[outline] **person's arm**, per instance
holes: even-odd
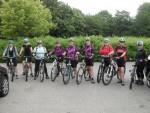
[[[7,49],[6,47],[3,53],[3,57],[6,56]]]
[[[112,46],[110,44],[110,51],[109,55],[110,55],[114,54],[114,50]]]
[[[18,57],[19,56],[16,46],[15,49],[16,57]]]
[[[24,48],[22,46],[21,49],[19,53],[19,55],[21,55],[23,51]]]

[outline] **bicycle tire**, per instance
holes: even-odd
[[[27,83],[28,79],[28,66],[27,65],[23,68],[25,68],[25,80]]]
[[[150,88],[150,71],[147,76],[147,87]]]
[[[110,75],[107,74],[105,75],[105,72],[110,71],[108,69],[112,68],[108,66],[109,67],[105,67],[104,72],[103,70],[101,77],[102,75],[102,81],[105,86],[110,84],[112,80],[113,74],[113,72],[110,72],[111,74],[112,75],[108,74]],[[109,78],[108,82],[107,79],[105,82],[105,76],[108,77]]]
[[[71,68],[68,68],[68,67],[64,69],[65,73],[64,71],[63,78],[63,83],[66,85],[69,83],[71,74]]]
[[[101,83],[100,82],[102,78],[101,76],[102,70],[102,65],[100,65],[98,70],[97,77],[97,83]]]
[[[43,82],[44,80],[44,67],[40,69],[39,74],[40,78],[40,82]]]
[[[58,71],[57,66],[53,66],[51,70],[51,81],[53,81],[53,83],[58,76],[57,73],[58,75]],[[56,70],[57,70],[57,71],[56,72]]]

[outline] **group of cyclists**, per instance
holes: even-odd
[[[85,38],[85,43],[82,48],[78,49],[73,38],[70,38],[69,41],[68,45],[66,49],[62,47],[61,42],[57,39],[55,46],[52,50],[48,52],[46,48],[43,44],[41,40],[37,40],[37,46],[33,49],[31,44],[30,43],[28,38],[24,38],[24,43],[21,48],[20,52],[18,53],[17,49],[13,42],[14,41],[9,41],[9,42],[3,53],[3,57],[8,57],[7,60],[7,66],[9,66],[9,57],[13,57],[13,62],[15,69],[16,78],[19,78],[18,74],[17,65],[17,60],[18,56],[23,56],[28,56],[28,62],[31,74],[31,76],[37,76],[37,73],[39,69],[39,65],[42,58],[43,59],[47,56],[51,57],[50,56],[54,55],[57,57],[57,61],[61,63],[65,60],[63,59],[67,57],[66,64],[70,61],[71,61],[71,66],[73,70],[74,73],[73,78],[75,78],[77,74],[77,67],[80,55],[84,56],[84,58],[86,65],[87,70],[91,83],[95,83],[94,75],[95,75],[93,67],[94,65],[94,50],[95,50],[89,37]],[[111,62],[113,59],[114,53],[116,56],[116,61],[118,68],[118,69],[117,73],[120,79],[119,79],[118,83],[120,83],[123,87],[125,84],[124,79],[125,71],[125,67],[127,59],[127,47],[125,39],[121,37],[118,42],[118,44],[114,49],[112,45],[109,38],[104,38],[104,43],[100,46],[99,50],[99,54],[104,58],[104,63],[106,67],[111,64]],[[146,65],[148,70],[148,63],[146,63],[147,56],[146,52],[144,48],[144,42],[142,41],[137,41],[137,49],[135,57],[136,61],[137,68],[136,70],[138,81],[137,79],[136,84],[141,85],[145,84],[144,83],[143,81],[144,77],[144,69]],[[46,77],[46,79],[50,79],[49,78],[48,72],[46,64],[46,60],[44,60],[44,70]],[[34,56],[35,60],[35,66],[34,73],[33,75],[32,64],[32,56]],[[23,61],[22,66],[23,70],[22,74],[24,75],[24,64],[25,60],[24,57],[22,57]]]

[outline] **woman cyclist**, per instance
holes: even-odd
[[[114,50],[111,44],[109,42],[111,41],[107,38],[104,39],[104,44],[100,47],[99,52],[99,53],[103,58],[103,56],[107,56],[108,57],[104,57],[104,62],[106,68],[109,64],[110,66],[111,60],[111,55],[115,54],[114,53]]]
[[[63,54],[65,56],[66,54],[67,58],[67,62],[66,62],[67,64],[70,59],[71,61],[71,66],[73,69],[74,73],[73,77],[74,79],[77,73],[77,70],[78,58],[79,53],[76,46],[75,47],[74,41],[71,37],[69,40],[69,44],[66,50]]]
[[[94,77],[93,64],[94,66],[93,59],[94,53],[94,49],[92,45],[89,37],[87,37],[86,40],[85,47],[84,45],[83,51],[85,56],[85,60],[88,73],[90,76],[91,83],[95,83]]]
[[[143,45],[144,45],[144,42],[142,41],[137,41],[137,45],[136,58],[135,56],[137,68],[136,71],[138,79],[136,82],[136,84],[140,85],[144,85],[143,78],[144,80],[144,71],[143,73],[145,66],[145,61],[147,57],[146,52]]]
[[[12,40],[11,39],[8,43],[8,45],[5,49],[3,53],[3,57],[6,57],[7,59],[6,58],[7,62],[7,66],[9,69],[9,64],[10,60],[9,57],[13,57],[12,61],[14,65],[15,69],[16,79],[18,79],[18,74],[17,65],[17,61],[18,53],[17,49]]]
[[[20,53],[20,57],[23,52],[23,57],[27,56],[25,57],[27,57],[27,61],[29,64],[30,71],[31,73],[30,74],[33,78],[32,67],[32,52],[33,50],[28,38],[25,38],[24,41],[24,43],[22,47],[21,48]],[[24,74],[24,68],[25,62],[25,58],[23,58],[23,76]]]
[[[50,53],[49,51],[49,56],[53,55],[52,54],[56,55],[57,59],[57,63],[58,61],[62,66],[62,64],[64,57],[63,55],[64,51],[64,50],[61,45],[60,41],[58,41],[55,43],[55,47]],[[59,70],[59,66],[58,65],[58,70]],[[56,74],[59,75],[59,73]],[[59,72],[61,71],[57,71]]]
[[[118,45],[115,49],[115,52],[117,55],[116,59],[117,58],[118,71],[118,75],[120,78],[120,80],[118,82],[119,84],[120,82],[123,87],[125,85],[124,82],[125,68],[126,58],[127,51],[125,43],[125,39],[124,38],[120,38],[119,40],[119,44]]]

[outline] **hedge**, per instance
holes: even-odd
[[[139,40],[143,40],[144,42],[144,46],[148,54],[150,54],[150,38],[142,37],[138,38],[140,37],[125,37],[127,47],[128,51],[128,59],[130,60],[134,60],[135,55],[136,51],[136,42]],[[66,46],[67,48],[68,40],[67,38],[57,38],[49,36],[42,36],[44,37],[40,36],[42,37],[35,37],[31,39],[30,38],[30,42],[34,48],[36,45],[37,40],[42,40],[44,45],[45,46],[46,46],[47,50],[49,50],[50,51],[53,47],[54,49],[55,43],[58,39],[59,40],[61,41],[62,45],[65,49]],[[95,49],[95,53],[94,57],[95,61],[99,61],[99,59],[100,57],[98,53],[100,45],[103,43],[103,37],[101,36],[92,36],[90,37],[92,42]],[[75,42],[79,49],[80,48],[81,48],[85,41],[85,37],[80,36],[78,37],[73,37],[75,40]],[[2,56],[2,54],[4,50],[5,47],[7,46],[8,40],[6,40],[0,39],[0,55]],[[18,51],[20,51],[20,49],[23,43],[23,39],[22,37],[18,37],[16,41],[15,39],[14,42],[17,47]],[[110,39],[110,40],[114,48],[115,48],[118,43],[119,37],[113,37],[111,38]],[[2,59],[0,59],[1,60],[2,62]],[[3,57],[1,57],[0,57],[1,58]]]

